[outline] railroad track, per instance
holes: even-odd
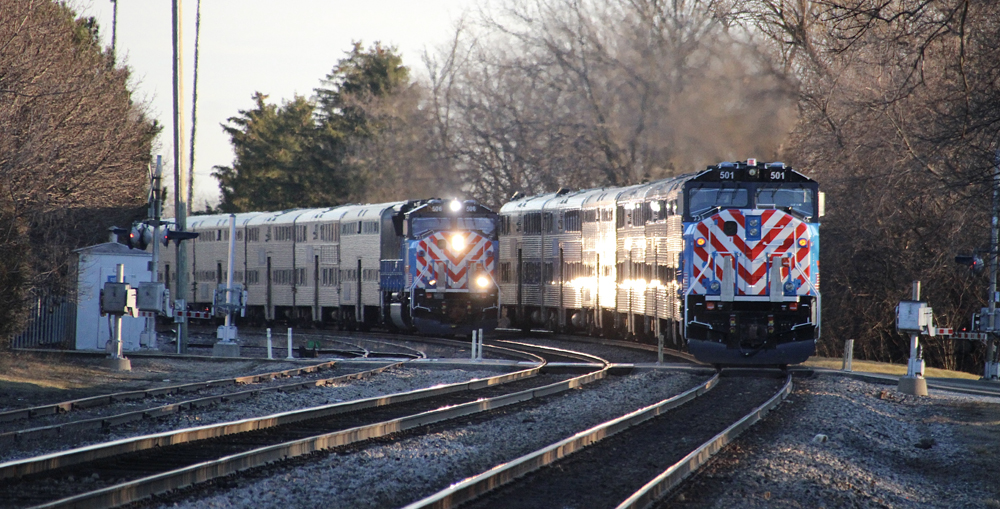
[[[463,507],[475,509],[533,507],[639,508],[648,506],[674,487],[718,450],[759,419],[791,392],[791,379],[757,378],[718,375],[702,385],[656,404],[610,421],[458,483],[436,494],[409,505],[406,509]]]
[[[393,368],[402,366],[405,362],[395,362],[374,368],[360,370],[332,377],[320,375],[335,368],[336,362],[330,361],[306,367],[234,378],[144,390],[115,393],[8,412],[0,415],[11,418],[7,425],[13,428],[0,433],[0,444],[10,447],[15,443],[57,436],[109,430],[115,427],[147,419],[153,419],[202,409],[214,405],[248,399],[269,392],[290,392],[368,378]],[[12,427],[21,419],[62,413],[59,423],[28,427]],[[124,411],[114,411],[121,406],[131,407],[137,400],[154,399],[170,399],[163,404]],[[96,407],[108,407],[96,417],[82,416],[76,418],[68,412],[75,410],[92,409]],[[195,398],[190,395],[206,392],[213,394]],[[288,378],[302,378],[294,382],[280,383]]]
[[[44,456],[0,464],[0,507],[106,507],[119,505],[276,461],[482,412],[564,391],[603,378],[607,375],[608,363],[601,361],[599,366],[580,376],[541,374],[542,366],[480,380],[337,404],[217,425],[206,426],[117,441]],[[575,355],[576,359],[590,363],[600,361],[591,356]],[[560,356],[575,357],[571,352],[558,352]]]
[[[419,350],[399,343],[398,337],[375,334],[345,337],[341,334],[301,333],[294,334],[294,339],[299,343],[299,347],[293,349],[300,357],[335,356],[353,358],[403,358],[414,359],[427,357]],[[241,350],[248,350],[256,353],[255,357],[263,357],[267,347],[264,343],[266,334],[256,329],[242,332]],[[210,334],[202,330],[192,334],[192,341],[188,343],[188,348],[201,349],[213,348],[217,340]],[[282,356],[287,350],[287,339],[280,334],[272,337],[272,349],[275,355]]]
[[[146,418],[157,417],[223,402],[240,400],[270,391],[286,392],[338,383],[349,380],[366,378],[402,363],[398,362],[333,377],[322,377],[323,373],[335,369],[337,362],[331,360],[291,369],[273,371],[245,376],[111,393],[48,404],[0,411],[0,445],[36,438],[97,429],[104,429]],[[400,358],[407,360],[426,357],[423,353],[415,349],[381,340],[360,338],[363,342],[381,346],[382,351],[332,338],[317,336],[313,338],[344,345],[342,349],[329,349],[325,354],[344,353],[347,357]],[[165,404],[138,410],[134,410],[135,402],[153,398],[168,399]],[[134,407],[118,414],[94,410],[115,405]],[[70,414],[86,411],[102,414],[97,417],[73,418]],[[43,425],[23,427],[20,421],[46,421]],[[235,391],[231,388],[262,384],[270,386]],[[292,378],[302,378],[298,382],[282,384],[273,382]],[[191,394],[212,393],[202,398],[190,399]],[[197,344],[193,346],[213,346]]]

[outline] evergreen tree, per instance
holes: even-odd
[[[345,58],[341,59],[322,83],[323,87],[316,89],[318,126],[312,161],[322,171],[342,175],[341,181],[347,186],[342,190],[350,201],[367,201],[371,185],[382,176],[382,168],[375,167],[368,155],[368,148],[393,122],[396,115],[384,106],[407,87],[409,80],[409,69],[402,65],[402,59],[394,47],[385,48],[378,41],[366,51],[357,41]]]
[[[318,101],[318,116],[322,125],[351,137],[369,138],[378,134],[382,126],[372,111],[372,103],[380,98],[396,94],[409,83],[409,69],[402,64],[402,59],[395,47],[384,48],[378,41],[369,50],[363,50],[361,42],[356,42],[347,57],[340,60],[323,82],[324,87],[316,89]]]
[[[230,137],[237,156],[232,166],[215,166],[213,175],[220,183],[223,198],[218,209],[223,212],[235,212],[261,210],[282,210],[287,208],[329,205],[339,201],[333,190],[341,186],[331,178],[332,174],[321,174],[316,171],[310,154],[315,134],[315,125],[313,120],[314,104],[305,98],[298,96],[280,106],[265,103],[267,96],[258,92],[253,97],[255,104],[253,109],[240,111],[238,116],[231,117],[223,128]]]
[[[395,48],[383,48],[378,42],[366,51],[356,42],[353,49],[338,62],[316,91],[316,101],[298,97],[280,106],[265,103],[267,96],[258,92],[254,97],[255,108],[241,111],[222,126],[231,139],[236,155],[233,166],[215,166],[213,175],[220,183],[222,198],[219,210],[226,212],[332,206],[354,200],[365,200],[368,183],[378,176],[378,170],[369,162],[367,146],[396,118],[381,104],[398,92],[406,89],[409,74]]]

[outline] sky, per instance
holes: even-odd
[[[453,36],[455,22],[474,5],[472,0],[282,0],[202,0],[199,58],[193,211],[204,210],[206,202],[215,205],[219,199],[218,183],[211,175],[213,166],[233,164],[231,142],[220,126],[229,118],[253,106],[252,95],[258,91],[269,96],[267,101],[279,104],[297,94],[308,97],[357,40],[367,47],[376,41],[396,46],[415,75],[423,70],[422,54],[447,43]],[[133,98],[148,104],[150,114],[164,127],[152,155],[164,155],[164,183],[173,176],[171,0],[117,0],[116,51],[121,61],[133,70]],[[186,53],[183,57],[185,150],[190,151],[193,62],[197,0],[180,0],[183,20],[182,42]],[[111,46],[114,4],[111,0],[75,0],[73,4],[78,14],[97,18],[103,45]]]

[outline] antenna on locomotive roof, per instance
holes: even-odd
[[[523,196],[521,192],[519,191],[517,191],[511,196],[510,200],[512,201],[520,199]]]

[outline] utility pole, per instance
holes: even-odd
[[[998,229],[1000,218],[1000,147],[995,154],[992,184],[992,205],[991,232],[989,252],[990,260],[990,279],[988,301],[988,316],[986,321],[988,333],[986,345],[986,354],[983,379],[988,380],[996,380],[998,376],[997,345],[997,329],[1000,324],[996,323],[997,286],[998,264],[998,237],[1000,233]]]
[[[181,0],[172,0],[173,81],[173,147],[175,192],[174,196],[176,228],[185,232],[189,200],[187,182],[188,176],[184,169],[183,161],[185,153],[183,149],[183,92],[182,57],[183,53],[182,34],[182,9]],[[178,294],[176,298],[186,299],[189,288],[189,279],[187,253],[182,241],[175,244],[176,249],[177,279],[176,290]],[[187,353],[188,333],[187,321],[178,324],[178,353]]]
[[[115,56],[116,46],[116,37],[117,15],[117,0],[110,0],[113,5],[113,16],[112,29],[111,52],[113,57]]]

